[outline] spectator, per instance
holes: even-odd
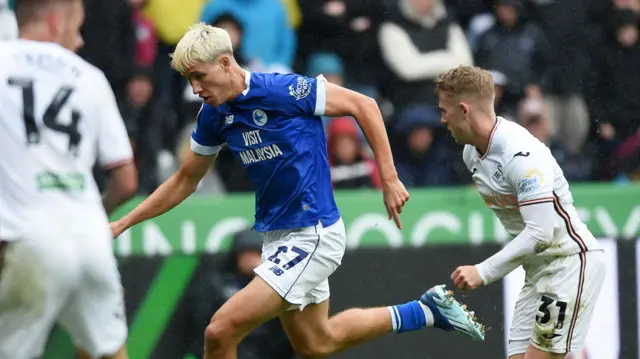
[[[180,139],[176,136],[184,126],[192,121],[192,117],[184,117],[182,109],[183,104],[182,99],[184,87],[188,82],[170,67],[170,55],[174,50],[177,43],[192,24],[198,22],[201,10],[206,0],[149,0],[144,9],[144,13],[151,21],[156,29],[158,42],[157,47],[157,57],[155,65],[157,95],[165,105],[165,111],[170,113],[169,117],[173,119],[167,126],[163,142],[165,148],[174,148]]]
[[[478,48],[478,40],[482,34],[483,34],[495,25],[495,16],[490,12],[486,12],[475,15],[471,18],[467,30],[467,37],[470,47],[474,53]]]
[[[317,77],[318,75],[322,75],[330,82],[340,86],[344,86],[344,78],[345,72],[343,62],[335,53],[314,53],[309,58],[307,69],[308,76],[313,77]]]
[[[344,65],[340,58],[335,53],[314,53],[309,58],[306,73],[310,77],[315,77],[322,75],[330,82],[340,86],[344,86]],[[322,116],[325,131],[328,130],[328,125],[331,118]]]
[[[197,279],[194,292],[189,295],[188,301],[190,317],[185,334],[185,341],[188,345],[188,353],[198,358],[203,358],[204,340],[204,332],[214,313],[233,295],[248,284],[254,276],[254,270],[261,262],[262,237],[256,232],[249,230],[243,230],[234,235],[230,251],[225,260],[217,270],[209,272]],[[237,359],[293,359],[295,354],[283,329],[280,321],[276,318],[253,330],[240,344],[237,349]]]
[[[640,1],[638,0],[613,0],[613,4],[616,9],[626,10],[630,10],[636,13],[640,13]]]
[[[150,67],[155,64],[157,53],[157,38],[155,29],[151,21],[142,12],[142,10],[149,0],[129,0],[132,9],[133,21],[136,33],[136,47],[135,60],[137,66],[146,67]]]
[[[563,145],[569,152],[576,153],[581,150],[589,133],[590,121],[584,94],[584,75],[590,70],[590,53],[592,49],[592,44],[597,42],[600,36],[600,28],[591,18],[597,4],[603,0],[564,0],[562,1],[531,1],[530,16],[540,24],[549,42],[548,46],[553,49],[553,56],[545,56],[546,66],[545,101],[548,108],[552,136],[562,140]]]
[[[159,183],[158,174],[158,155],[161,149],[161,131],[165,117],[163,107],[154,97],[154,78],[151,70],[144,68],[136,68],[126,87],[126,95],[118,102],[132,145],[139,174],[139,191],[143,194],[150,194],[156,189]]]
[[[377,84],[377,70],[380,65],[380,56],[377,38],[378,29],[384,12],[384,8],[381,0],[306,0],[300,2],[304,20],[299,30],[298,45],[298,55],[304,64],[316,51],[336,53],[343,62],[346,69],[346,81],[348,86],[361,92],[366,92],[370,94]]]
[[[546,53],[548,49],[547,42],[541,29],[532,23],[525,20],[522,15],[522,5],[520,0],[496,0],[495,14],[497,23],[479,37],[478,42],[478,47],[474,55],[474,60],[478,66],[499,71],[508,78],[508,83],[504,89],[501,102],[505,110],[515,112],[518,103],[523,97],[534,98],[542,98],[541,84],[545,82],[546,70]]]
[[[503,105],[505,104],[502,101],[505,88],[508,82],[507,76],[498,71],[492,70],[490,72],[492,76],[494,83],[494,88],[495,94],[494,105],[497,115],[509,120],[511,120],[515,117],[508,107]]]
[[[225,29],[229,33],[234,53],[235,60],[243,67],[247,68],[249,65],[250,59],[245,58],[242,49],[242,44],[244,36],[244,29],[236,16],[226,13],[214,18],[210,25]]]
[[[128,0],[85,0],[85,19],[83,27],[84,46],[77,52],[80,56],[104,72],[118,98],[123,96],[128,79],[131,75],[135,61],[136,51],[136,39],[132,13]]]
[[[640,129],[638,129],[635,134],[629,137],[617,148],[612,162],[614,167],[613,171],[617,180],[622,180],[623,182],[632,181],[640,181]]]
[[[8,0],[0,0],[0,41],[9,40],[18,38],[18,27],[16,18],[14,13],[9,7]]]
[[[241,167],[242,172],[229,172],[224,170],[224,152],[230,152],[226,146],[218,154],[215,165],[218,171],[215,171],[213,165],[207,172],[199,183],[195,193],[207,195],[221,195],[225,193],[225,186],[218,172],[222,173],[222,178],[231,183],[238,182],[237,176],[244,175],[244,171]],[[167,155],[163,156],[163,164],[161,174],[161,182],[163,182],[176,172],[179,167],[184,161],[187,155],[191,150],[190,142],[192,133],[195,123],[191,123],[178,132],[178,144],[175,150],[176,154],[175,158],[171,158]],[[229,158],[233,155],[227,155]]]
[[[389,98],[396,109],[414,103],[419,103],[437,106],[437,99],[434,95],[435,85],[433,81],[438,74],[452,67],[459,65],[468,65],[472,63],[472,57],[464,34],[456,22],[448,16],[446,9],[441,0],[400,0],[381,25],[379,38],[382,56],[389,70],[387,78],[383,80],[381,90],[387,91],[382,94]]]
[[[640,124],[640,97],[633,94],[640,94],[640,46],[638,26],[638,16],[629,10],[617,10],[613,18],[613,28],[609,29],[603,45],[599,51],[595,52],[594,67],[591,73],[593,77],[590,87],[592,93],[592,102],[597,120],[601,123],[610,123],[615,131],[617,137],[622,140],[634,133]]]
[[[302,14],[300,6],[298,0],[282,0],[283,3],[286,9],[287,14],[289,23],[292,28],[296,30],[300,27],[302,20]]]
[[[593,157],[593,164],[594,166],[593,175],[596,180],[609,181],[614,179],[616,175],[615,163],[613,161],[615,158],[615,154],[621,141],[617,135],[615,130],[611,123],[603,122],[598,124],[598,129],[597,134],[593,142],[595,146],[596,150]]]
[[[489,1],[485,0],[445,0],[445,4],[449,7],[455,11],[456,17],[463,28],[469,28],[473,18],[477,16],[482,16],[482,14],[486,14],[490,9],[490,5]]]
[[[244,35],[242,41],[242,54],[255,63],[253,67],[265,72],[275,71],[280,72],[290,72],[292,68],[296,46],[295,33],[289,22],[284,4],[279,0],[211,0],[205,6],[201,15],[201,20],[208,23],[222,14],[229,13],[238,19],[244,30]]]
[[[556,141],[552,139],[551,134],[550,122],[547,113],[547,109],[544,102],[540,99],[529,99],[522,103],[518,114],[518,118],[521,125],[542,142],[550,149],[554,157],[562,169],[567,180],[572,181],[587,181],[592,179],[592,165],[590,159],[582,152],[569,152]]]
[[[437,134],[436,131],[441,128],[439,113],[433,108],[420,105],[414,105],[406,108],[399,116],[396,128],[402,140],[395,151],[396,165],[399,178],[407,187],[419,187],[439,185],[450,185],[454,183],[454,172],[452,166],[452,155],[442,134]]]
[[[327,141],[329,161],[331,168],[331,176],[334,187],[338,189],[349,188],[381,188],[381,182],[377,164],[368,154],[355,120],[347,117],[335,118],[329,121]]]

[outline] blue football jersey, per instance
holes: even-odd
[[[316,225],[320,220],[325,227],[335,223],[340,217],[334,198],[327,152],[327,143],[321,118],[325,111],[326,99],[325,78],[308,78],[297,74],[255,73],[246,72],[246,89],[234,100],[217,107],[204,104],[200,111],[192,136],[191,147],[194,152],[204,155],[216,154],[225,143],[246,169],[256,189],[256,208],[254,230],[261,232],[285,229],[292,229]]]

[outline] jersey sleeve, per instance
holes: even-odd
[[[224,139],[220,135],[217,130],[215,118],[218,116],[213,108],[206,104],[203,104],[197,116],[196,124],[191,136],[191,150],[196,153],[202,155],[213,155],[217,154],[225,143]]]
[[[124,121],[121,115],[113,92],[106,78],[103,74],[99,79],[98,83],[102,90],[98,96],[98,106],[97,113],[99,125],[98,126],[98,156],[99,164],[106,169],[111,169],[126,163],[133,161],[133,153],[128,134],[125,127]]]
[[[520,206],[553,201],[553,188],[555,180],[554,175],[554,163],[552,159],[542,154],[535,154],[531,152],[518,152],[510,161],[505,172],[505,176],[509,184],[515,188],[518,200]]]
[[[274,74],[265,78],[264,83],[265,90],[273,97],[267,99],[272,110],[280,110],[290,115],[299,116],[323,116],[326,108],[326,79],[321,75],[315,78],[311,78],[295,74]]]

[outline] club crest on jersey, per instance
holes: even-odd
[[[519,183],[519,189],[521,193],[529,193],[533,192],[537,190],[542,186],[544,179],[541,172],[536,169],[534,169],[527,172],[524,177]]]
[[[503,170],[501,165],[498,165],[497,168],[496,172],[493,175],[494,180],[498,181],[499,182],[503,181],[504,177],[504,175]]]
[[[293,84],[289,86],[289,94],[297,100],[303,99],[309,95],[311,91],[311,86],[305,77],[300,76],[297,78],[297,82],[294,88]]]
[[[266,114],[263,110],[259,109],[255,109],[252,114],[252,116],[254,123],[258,126],[264,126],[267,122],[268,118]]]

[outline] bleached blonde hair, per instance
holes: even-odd
[[[436,89],[436,93],[442,92],[453,95],[468,95],[477,96],[483,98],[493,98],[495,94],[494,84],[492,76],[487,70],[478,67],[468,66],[460,66],[448,70],[440,74],[435,81]]]
[[[205,24],[206,23],[200,23],[191,26],[187,32],[178,43],[174,52],[171,56],[171,67],[178,72],[183,73],[196,63],[214,61],[219,55],[226,54],[233,54],[233,48],[229,33],[224,29]]]

